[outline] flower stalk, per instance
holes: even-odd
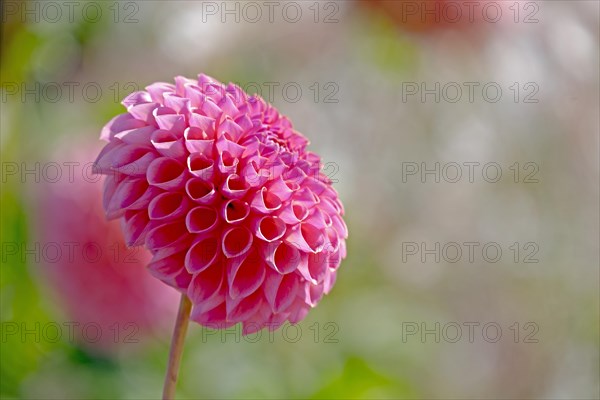
[[[169,357],[163,392],[163,400],[173,400],[175,397],[176,386],[180,364],[182,356],[185,339],[189,322],[189,318],[192,306],[191,302],[186,294],[182,294],[170,347]]]

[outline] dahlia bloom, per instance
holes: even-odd
[[[83,166],[89,165],[90,157],[97,152],[84,143],[77,143],[71,152],[62,151],[59,159],[78,163],[70,177],[65,176],[57,182],[48,182],[35,190],[37,215],[35,225],[40,247],[59,248],[58,252],[51,251],[44,258],[43,279],[56,294],[65,316],[72,324],[72,338],[92,352],[110,353],[117,349],[127,348],[159,329],[166,328],[177,306],[177,293],[148,275],[145,268],[151,257],[150,253],[143,248],[127,249],[123,235],[117,221],[106,223],[101,201],[102,183],[90,176],[88,171],[83,174]],[[70,338],[69,328],[61,324],[65,338]]]
[[[244,335],[265,328],[274,329],[286,321],[297,323],[330,291],[335,281],[337,268],[346,254],[345,242],[348,232],[342,217],[343,207],[329,179],[321,171],[321,159],[306,149],[309,140],[293,129],[290,121],[258,96],[250,96],[233,84],[225,85],[201,73],[196,81],[176,76],[175,84],[155,83],[126,97],[122,103],[128,111],[111,120],[102,130],[101,139],[108,142],[96,161],[97,172],[105,174],[104,206],[108,219],[120,218],[128,245],[144,245],[154,254],[148,270],[156,277],[187,295],[193,304],[191,319],[207,327],[222,329],[242,322]]]

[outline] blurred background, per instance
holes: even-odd
[[[321,155],[345,205],[349,230],[348,257],[342,264],[334,290],[297,326],[243,338],[238,328],[216,333],[191,324],[178,385],[178,398],[419,398],[599,399],[599,3],[595,1],[519,1],[473,2],[362,1],[242,2],[159,1],[83,2],[36,2],[6,1],[2,2],[1,89],[1,335],[0,394],[7,399],[159,398],[178,295],[143,270],[148,258],[143,249],[126,249],[117,225],[106,223],[100,209],[100,182],[91,173],[101,127],[123,109],[119,100],[155,81],[171,81],[176,74],[194,78],[201,72],[259,94],[279,108],[311,142],[311,149]]]

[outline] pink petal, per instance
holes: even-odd
[[[238,199],[230,199],[223,203],[221,209],[221,215],[225,222],[231,225],[241,223],[250,213],[250,209],[249,205],[245,201]]]
[[[227,151],[225,151],[218,155],[217,164],[218,168],[221,173],[225,175],[234,174],[237,172],[237,167],[239,163],[239,159],[235,157]]]
[[[300,268],[301,264],[305,264],[307,261],[305,256],[295,247],[283,242],[279,242],[277,243],[266,243],[261,248],[263,256],[267,264],[276,271],[281,274],[288,274]]]
[[[168,93],[175,93],[175,86],[171,84],[162,82],[158,82],[153,84],[146,87],[146,91],[150,94],[152,101],[163,104],[164,100],[163,94]]]
[[[207,116],[195,113],[191,113],[189,119],[189,123],[190,127],[196,127],[200,129],[200,131],[205,132],[210,136],[214,135],[215,119]]]
[[[290,225],[294,225],[300,222],[308,217],[309,211],[303,204],[298,202],[292,201],[282,208],[278,215],[286,224]]]
[[[285,239],[286,242],[304,252],[314,253],[319,252],[325,241],[322,231],[312,225],[305,223],[300,223],[290,229]]]
[[[147,232],[155,227],[156,223],[150,221],[148,217],[148,212],[144,209],[139,211],[127,211],[121,221],[122,228],[127,246],[140,246],[144,244]]]
[[[345,239],[348,237],[348,230],[346,225],[344,221],[337,215],[333,215],[332,217],[331,215],[333,229],[334,228],[335,229],[339,236]]]
[[[323,282],[323,290],[326,295],[330,292],[334,285],[336,280],[336,272],[334,269],[328,268],[328,270],[325,278]]]
[[[175,93],[179,96],[184,96],[185,92],[185,88],[189,85],[196,85],[198,81],[190,79],[189,79],[182,76],[177,76],[174,78],[175,82]]]
[[[144,91],[137,91],[131,93],[125,97],[121,104],[127,108],[134,105],[142,103],[148,103],[152,102],[151,96],[148,92]]]
[[[209,98],[207,98],[200,108],[201,113],[206,116],[216,119],[217,119],[221,116],[222,112],[222,110]]]
[[[151,142],[153,146],[161,155],[172,158],[179,159],[187,156],[187,150],[185,146],[183,137],[178,137],[175,133],[163,130],[155,130],[151,137]]]
[[[307,208],[310,209],[315,205],[319,203],[320,199],[308,188],[303,188],[294,194],[294,201],[299,204],[301,204]]]
[[[193,276],[187,272],[182,266],[185,253],[176,253],[168,257],[153,259],[148,266],[149,272],[155,277],[169,285],[181,291],[186,292]]]
[[[318,196],[322,193],[327,189],[327,185],[321,181],[310,176],[303,182],[303,186],[309,188],[312,192]]]
[[[156,112],[157,108],[154,113],[154,117],[157,125],[159,129],[165,130],[183,134],[186,127],[186,123],[184,115],[172,114],[159,114]]]
[[[177,114],[187,115],[190,111],[190,100],[186,98],[183,98],[175,94],[166,94],[164,97],[164,105],[169,108],[173,109]]]
[[[246,228],[242,226],[228,228],[224,233],[222,241],[222,248],[224,255],[228,258],[233,258],[241,256],[250,250],[253,241],[253,237],[250,231]]]
[[[198,129],[200,128],[189,127],[184,131],[185,145],[187,150],[191,153],[198,153],[203,155],[207,157],[212,157],[214,153],[214,139],[211,139]]]
[[[192,178],[187,181],[185,185],[186,192],[191,199],[197,203],[202,204],[212,204],[217,198],[217,193],[212,183],[203,180],[198,178]]]
[[[220,136],[226,137],[233,141],[238,141],[242,134],[243,130],[239,125],[229,118],[227,118],[218,126],[217,131],[217,137],[222,137]],[[234,107],[233,102],[228,102],[228,105]],[[235,115],[234,113],[229,115]],[[236,111],[237,114],[237,108]]]
[[[290,182],[299,185],[305,180],[307,176],[305,172],[301,169],[297,167],[294,167],[283,174],[284,179],[288,182]]]
[[[143,179],[131,178],[125,178],[117,187],[107,207],[107,214],[113,216],[118,215],[120,216],[126,210],[137,210],[146,208],[154,197],[161,193],[160,189],[149,186],[147,182]]]
[[[262,304],[254,314],[246,319],[243,323],[243,327],[242,334],[247,335],[257,332],[264,328],[269,322],[272,313],[268,304],[264,300]]]
[[[125,178],[125,176],[119,175],[117,174],[107,175],[103,184],[104,189],[102,201],[103,207],[107,214],[107,218],[110,219],[117,218],[119,215],[111,215],[108,210],[109,210],[109,206],[119,185]],[[118,208],[114,211],[121,211]]]
[[[248,192],[249,188],[245,180],[244,180],[239,176],[235,174],[232,174],[227,176],[221,187],[222,194],[230,199],[237,199],[241,198]]]
[[[154,117],[153,113],[156,108],[160,107],[160,104],[156,103],[139,103],[128,107],[128,111],[130,115],[131,115],[138,120],[142,121],[146,124],[150,125],[154,125],[155,121],[155,117]]]
[[[275,216],[263,216],[254,219],[252,225],[253,232],[255,236],[267,242],[273,242],[283,237],[286,231],[286,224],[279,218]]]
[[[328,227],[332,225],[332,221],[328,214],[323,213],[317,206],[310,212],[310,215],[306,218],[305,223],[309,224],[320,230],[324,230]]]
[[[249,186],[254,187],[261,186],[268,181],[268,173],[265,174],[265,170],[260,169],[255,161],[251,160],[243,167],[240,176],[246,181]]]
[[[236,324],[234,322],[230,322],[226,321],[226,311],[225,300],[221,304],[207,311],[197,306],[194,307],[191,314],[191,319],[209,328],[214,329],[226,329]]]
[[[113,139],[115,134],[123,131],[138,128],[145,126],[144,122],[136,119],[128,113],[118,115],[109,121],[102,129],[100,139],[107,141]]]
[[[324,294],[324,288],[322,283],[317,285],[309,285],[305,286],[305,303],[314,308],[322,298]]]
[[[239,112],[238,108],[235,106],[235,102],[232,99],[231,95],[228,93],[222,97],[221,101],[218,103],[219,107],[223,110],[226,115],[237,115]],[[224,130],[232,135],[232,137],[236,138],[244,131],[239,127],[239,131],[233,133],[229,130]]]
[[[296,274],[281,275],[276,272],[268,269],[264,285],[263,285],[265,296],[274,313],[278,313],[288,308],[296,298],[298,289],[300,287],[298,277]]]
[[[293,191],[283,179],[280,175],[279,177],[272,181],[268,186],[268,192],[276,196],[282,203],[289,199],[293,192]]]
[[[296,299],[290,308],[292,310],[288,318],[291,324],[295,324],[303,320],[306,317],[311,307],[298,298]]]
[[[173,247],[180,241],[187,238],[187,230],[184,222],[179,220],[162,224],[148,232],[146,239],[146,245],[151,251],[155,251],[159,249]]]
[[[191,174],[205,181],[211,181],[214,177],[215,174],[214,161],[210,159],[202,154],[198,153],[194,153],[189,155],[187,162],[188,168]]]
[[[305,279],[316,285],[316,284],[321,283],[324,279],[326,275],[328,266],[329,266],[328,259],[328,255],[323,252],[315,254],[308,254],[308,262],[299,266],[299,271]]]
[[[191,273],[195,274],[203,271],[209,267],[216,264],[220,264],[219,260],[220,256],[219,247],[219,242],[217,238],[213,236],[207,236],[193,244],[187,252],[185,259],[185,268]]]
[[[263,295],[260,290],[256,290],[255,292],[247,296],[239,296],[234,299],[230,297],[226,296],[226,306],[227,320],[234,322],[241,322],[246,320],[252,316],[262,306],[263,300]]]
[[[119,143],[113,146],[106,146],[99,156],[94,165],[94,168],[97,173],[106,174],[117,172],[132,176],[141,176],[145,175],[146,170],[150,164],[156,157],[149,148]]]
[[[218,224],[218,213],[213,207],[207,206],[198,206],[189,211],[186,217],[186,225],[189,232],[198,234],[202,233],[206,233],[216,228]]]
[[[252,251],[241,263],[235,263],[227,267],[227,280],[229,284],[229,296],[235,300],[238,296],[245,297],[257,290],[265,278],[266,270],[264,262],[257,257],[256,251]]]
[[[155,197],[150,203],[148,209],[148,214],[151,220],[166,220],[178,218],[184,216],[187,212],[189,208],[189,200],[182,193],[176,192],[165,192]]]
[[[143,126],[143,127],[126,130],[120,132],[115,134],[114,137],[121,140],[125,143],[140,146],[148,147],[148,143],[150,138],[152,134],[155,130],[155,126]]]
[[[194,275],[193,277],[187,293],[193,303],[199,308],[198,312],[205,310],[209,310],[223,302],[224,297],[221,293],[221,289],[224,283],[224,273],[220,265],[216,264]]]
[[[187,179],[187,173],[185,168],[183,165],[171,158],[165,157],[161,157],[156,159],[148,166],[146,175],[149,184],[167,190],[173,190],[183,188],[184,184]]]
[[[261,190],[257,191],[252,199],[250,203],[251,207],[257,211],[264,214],[272,213],[274,211],[278,210],[282,206],[280,199],[274,195],[268,192],[264,186]]]

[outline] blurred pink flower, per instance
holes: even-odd
[[[106,223],[101,201],[102,184],[91,172],[91,159],[94,152],[87,146],[78,142],[77,150],[61,157],[74,165],[71,173],[63,171],[61,179],[53,183],[44,183],[42,191],[36,193],[38,212],[37,225],[41,248],[46,249],[44,274],[57,294],[66,316],[73,325],[64,325],[64,337],[70,339],[71,335],[87,348],[105,352],[117,349],[122,344],[137,343],[142,338],[154,332],[156,328],[167,327],[177,306],[177,292],[165,286],[148,275],[145,268],[151,257],[148,251],[141,247],[128,249],[117,221]]]
[[[321,171],[321,160],[316,154],[306,151],[308,140],[293,129],[289,120],[257,96],[249,96],[233,84],[225,85],[201,73],[198,80],[175,77],[175,84],[156,83],[130,95],[122,102],[128,111],[116,117],[104,127],[100,138],[109,142],[96,160],[97,171],[105,175],[104,205],[108,218],[121,218],[128,245],[146,245],[154,255],[149,267],[155,276],[189,296],[193,304],[192,319],[203,325],[220,329],[242,322],[245,334],[267,327],[274,329],[287,320],[293,323],[300,321],[333,286],[339,264],[346,254],[347,228],[342,218],[343,207],[330,181]]]
[[[444,31],[455,30],[462,32],[465,38],[474,33],[471,39],[477,39],[477,34],[483,33],[484,28],[494,27],[513,20],[514,12],[508,6],[516,7],[515,2],[503,1],[481,0],[470,1],[438,0],[417,1],[411,0],[361,0],[358,4],[378,11],[387,17],[399,28],[406,31],[424,34],[438,34]]]

